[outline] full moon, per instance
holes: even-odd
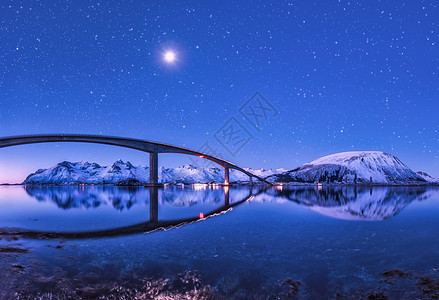
[[[169,50],[165,52],[163,56],[164,60],[168,63],[173,63],[176,59],[176,53],[173,51]]]

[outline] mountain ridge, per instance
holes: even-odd
[[[28,175],[22,184],[39,184],[62,185],[87,184],[117,184],[121,182],[137,181],[144,184],[149,182],[149,167],[145,166],[134,166],[128,161],[118,160],[110,166],[102,166],[96,163],[84,162],[72,162],[64,161],[48,169],[40,169],[35,172]],[[172,168],[161,167],[159,170],[159,182],[175,184],[184,183],[188,184],[195,183],[220,183],[224,182],[224,169],[216,167],[202,168],[187,164],[180,167]],[[248,175],[235,170],[230,170],[230,182],[245,183],[249,181]],[[275,173],[285,172],[285,169],[271,170],[260,169],[256,170],[249,168],[245,169],[262,177],[267,177]]]
[[[438,184],[439,180],[434,178],[423,172],[414,172],[396,157],[387,153],[376,151],[352,151],[328,155],[304,164],[293,170],[279,169],[273,170],[245,168],[246,170],[270,181],[280,183],[310,183],[343,184],[387,184],[391,185],[430,184]],[[40,169],[33,173],[28,175],[23,184],[43,184],[62,185],[85,184],[116,184],[120,182],[136,182],[143,184],[149,182],[149,166],[134,166],[128,161],[118,160],[109,166],[102,166],[96,163],[84,162],[85,161],[75,163],[64,161],[48,169]],[[187,164],[180,167],[172,168],[160,167],[159,172],[159,182],[172,184],[213,183],[224,183],[224,172],[222,168],[216,167],[200,167]],[[230,170],[230,183],[248,183],[249,179],[247,175],[235,170]]]
[[[403,163],[396,157],[387,153],[379,151],[352,151],[333,154],[325,156],[304,164],[297,168],[278,175],[273,175],[272,181],[287,182],[303,182],[310,183],[314,182],[327,183],[362,184],[368,183],[381,184],[412,184],[425,183],[429,182],[428,180],[413,171]]]

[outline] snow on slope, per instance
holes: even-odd
[[[276,181],[316,182],[360,183],[362,183],[398,184],[419,183],[426,182],[426,180],[414,172],[404,164],[396,157],[386,153],[377,151],[358,151],[354,152],[345,152],[326,156],[305,164],[298,168],[279,175],[273,175],[270,179]]]
[[[143,183],[149,182],[149,167],[141,166],[134,166],[129,162],[125,162],[119,160],[110,166],[101,166],[95,163],[83,162],[79,162],[73,163],[65,161],[47,169],[41,169],[29,175],[22,184],[52,184],[57,185],[88,184],[114,184],[125,179],[136,179]],[[201,168],[190,165],[185,165],[177,168],[167,168],[161,167],[159,171],[159,182],[164,183],[220,183],[224,182],[224,169],[216,167],[205,168]],[[236,170],[231,170],[230,175],[230,182],[249,182],[248,176]],[[262,177],[284,172],[287,170],[281,169],[275,171],[262,169],[260,170],[246,169]]]
[[[415,173],[417,174],[426,180],[426,181],[434,183],[439,183],[439,179],[435,178],[434,178],[427,173],[425,172],[419,171]]]
[[[25,179],[24,184],[79,184],[83,183],[88,184],[97,184],[116,183],[122,179],[135,178],[145,183],[149,178],[149,172],[148,168],[140,167],[135,167],[130,163],[119,160],[110,166],[101,166],[95,163],[83,162],[79,162],[73,163],[65,161],[60,163],[55,166],[48,169],[41,169],[31,174]]]

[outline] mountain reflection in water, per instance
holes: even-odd
[[[343,186],[324,186],[322,187],[284,188],[271,190],[266,192],[274,197],[282,197],[295,202],[302,206],[305,206],[316,212],[333,218],[349,220],[383,220],[396,215],[409,204],[416,200],[422,200],[426,195],[428,187],[365,187]]]
[[[330,186],[316,187],[308,186],[301,187],[289,186],[278,186],[274,188],[266,189],[261,193],[261,187],[251,188],[230,189],[233,195],[229,201],[232,203],[238,201],[257,190],[258,198],[267,199],[271,198],[286,199],[307,207],[321,214],[340,219],[357,220],[383,220],[396,215],[405,207],[413,201],[424,199],[429,187],[372,187]],[[60,209],[70,209],[75,208],[90,209],[105,205],[109,205],[119,211],[130,209],[133,205],[150,203],[152,189],[133,187],[99,186],[26,186],[25,189],[28,195],[33,197],[40,202],[54,202]],[[222,187],[213,187],[204,186],[200,188],[188,187],[184,188],[172,186],[165,188],[158,189],[158,198],[161,205],[167,204],[177,207],[189,207],[198,204],[205,204],[218,205],[224,201],[224,191]]]
[[[65,209],[80,208],[85,209],[96,208],[103,205],[109,205],[120,211],[131,208],[134,204],[149,204],[151,196],[151,189],[140,187],[94,186],[25,186],[26,193],[40,202],[54,202],[60,208]],[[224,201],[224,189],[219,187],[211,188],[204,188],[200,190],[196,188],[190,187],[183,188],[175,186],[163,188],[158,189],[158,195],[161,204],[169,204],[174,206],[185,207],[201,203],[219,204]]]

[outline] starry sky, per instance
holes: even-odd
[[[173,144],[214,154],[244,167],[290,169],[324,155],[352,150],[379,150],[395,155],[415,171],[422,170],[439,178],[439,9],[437,1],[272,1],[102,1],[29,1],[1,0],[0,8],[0,136],[53,133],[86,133],[139,138]],[[145,153],[109,146],[65,143],[22,146],[0,149],[0,182],[19,182],[30,172],[53,165],[62,160],[80,161],[85,160],[108,164],[119,158],[138,164],[147,164]],[[160,155],[159,165],[175,166],[192,162],[186,155]],[[224,131],[234,128],[244,134],[237,138],[225,140]],[[251,110],[258,116],[252,121]]]

